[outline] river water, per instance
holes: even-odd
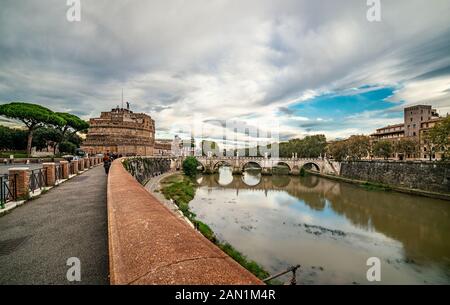
[[[222,167],[218,174],[199,176],[196,196],[190,204],[191,210],[196,213],[198,219],[208,224],[222,241],[227,241],[250,259],[256,261],[272,274],[285,270],[290,266],[298,264],[302,266],[297,278],[298,284],[437,284],[450,284],[450,202],[399,193],[365,189],[358,186],[314,176],[301,177],[279,176],[262,176],[258,171],[246,171],[244,175],[232,176],[230,168]],[[378,258],[381,263],[381,282],[369,282],[366,275],[369,268],[366,261],[372,257]],[[280,280],[288,281],[291,276],[285,276]]]

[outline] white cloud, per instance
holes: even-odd
[[[364,85],[395,86],[400,88],[391,99],[411,103],[427,101],[447,111],[450,107],[447,75],[419,80],[419,76],[450,65],[450,26],[448,22],[450,2],[445,0],[425,1],[382,1],[382,23],[369,23],[366,19],[366,0],[338,1],[259,0],[235,1],[178,1],[83,1],[81,23],[68,23],[65,19],[65,1],[47,0],[42,1],[3,1],[0,17],[0,101],[25,100],[39,103],[59,111],[73,111],[87,119],[119,104],[122,87],[133,109],[150,113],[156,120],[161,133],[167,135],[179,125],[190,125],[196,113],[211,119],[242,119],[249,124],[278,121],[284,134],[299,135],[322,132],[331,137],[363,132],[384,120],[354,120],[354,127],[336,131],[316,129],[309,131],[291,125],[290,121],[314,120],[318,118],[291,117],[287,114],[280,115],[279,109],[300,101],[306,101],[320,94],[342,90],[349,92]]]

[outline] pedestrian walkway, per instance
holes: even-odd
[[[106,194],[106,176],[102,166],[98,166],[66,182],[35,199],[16,209],[11,213],[0,218],[0,284],[70,284],[66,277],[67,271],[70,267],[66,265],[68,258],[75,257],[81,260],[81,281],[75,284],[108,284],[108,256]]]

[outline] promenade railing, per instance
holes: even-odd
[[[13,201],[17,199],[17,175],[14,175],[11,180],[10,175],[6,174],[2,175],[0,175],[0,208],[4,208],[5,204],[10,201]]]

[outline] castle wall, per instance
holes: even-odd
[[[86,152],[90,154],[105,153],[108,151],[114,153],[121,154],[125,156],[135,155],[148,156],[153,155],[155,142],[155,122],[147,114],[136,114],[126,109],[114,109],[110,112],[102,112],[100,118],[94,118],[90,120],[90,126],[87,137],[81,148]]]

